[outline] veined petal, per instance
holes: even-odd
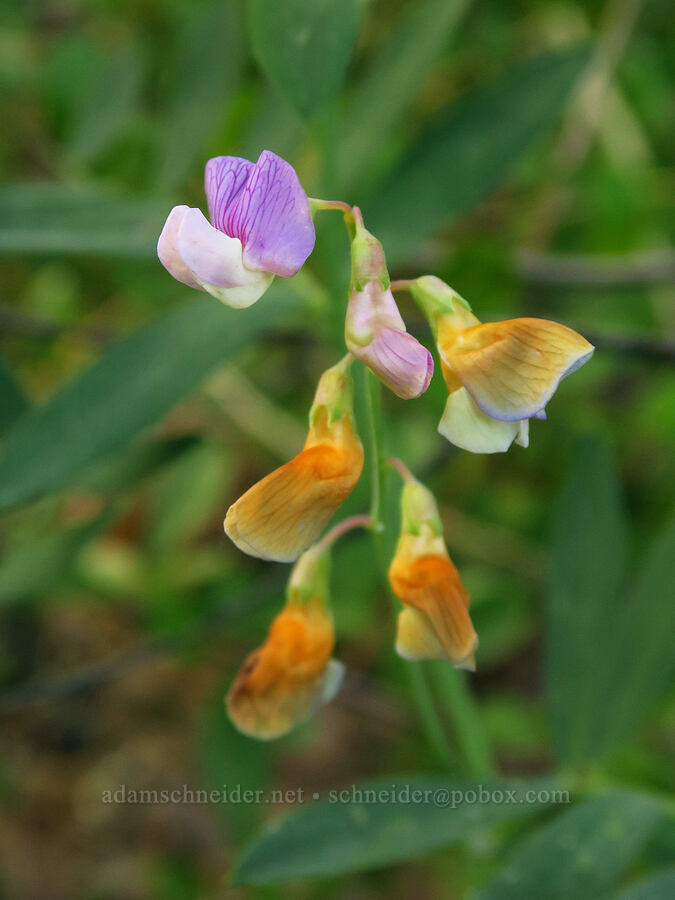
[[[385,326],[378,329],[372,341],[364,346],[346,344],[354,356],[362,362],[391,390],[401,399],[413,399],[419,397],[427,389],[433,373],[433,359],[429,351],[409,333]]]
[[[405,606],[416,614],[399,617],[397,640],[397,651],[408,658],[448,658],[458,667],[475,668],[473,659],[478,642],[468,611],[469,597],[452,562],[445,555],[431,555],[410,559],[404,554],[396,554],[390,567],[389,577],[392,590]]]
[[[223,231],[240,239],[244,248],[244,262],[249,268],[271,272],[286,277],[295,275],[314,248],[315,232],[308,200],[292,165],[269,151],[263,151],[254,167],[250,170],[247,181],[232,204],[225,210],[222,219]]]
[[[449,394],[443,415],[438,427],[439,433],[456,446],[473,453],[493,453],[506,451],[520,433],[520,423],[495,419],[485,414],[476,404],[466,388],[462,387]]]
[[[246,184],[255,164],[243,158],[231,156],[219,156],[208,160],[206,164],[204,181],[209,213],[212,223],[218,231],[226,232],[225,222],[227,214]]]
[[[290,601],[272,623],[264,644],[247,657],[234,681],[226,699],[229,716],[239,730],[251,736],[266,740],[280,737],[309,717],[319,705],[332,699],[339,687],[342,674],[342,666],[331,659],[334,637],[332,621],[319,602],[301,603]]]
[[[175,279],[193,288],[201,289],[201,285],[191,270],[185,263],[180,255],[177,245],[177,240],[179,229],[189,208],[184,205],[173,207],[169,214],[158,240],[157,251],[161,263]]]
[[[241,243],[238,238],[232,238],[214,228],[199,209],[187,208],[181,219],[176,236],[176,249],[181,260],[199,286],[229,306],[236,308],[244,308],[256,301],[269,288],[273,275],[247,269],[243,263]]]
[[[469,328],[459,334],[446,357],[445,362],[461,381],[482,411],[488,415],[506,422],[513,422],[535,416],[549,401],[562,378],[579,368],[591,357],[594,347],[580,335],[567,327],[554,322],[533,318],[519,318],[501,322],[480,324]]]
[[[314,443],[311,433],[304,450],[293,459],[268,475],[252,487],[229,508],[224,524],[225,531],[233,542],[243,551],[259,558],[284,562],[294,561],[299,554],[316,541],[337,509],[350,493],[359,479],[363,465],[363,452],[360,443],[348,425],[348,430],[351,437],[341,443]]]
[[[433,358],[427,349],[408,333],[391,291],[383,288],[379,281],[373,280],[366,284],[363,290],[351,292],[345,322],[345,339],[347,347],[353,355],[373,371],[378,378],[398,396],[404,399],[412,399],[420,396],[428,387],[433,371]]]

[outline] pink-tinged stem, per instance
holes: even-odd
[[[347,203],[343,201],[327,201],[316,198],[311,198],[309,201],[313,208],[320,210],[337,210],[341,211],[346,215],[352,215],[352,207]]]
[[[392,291],[403,290],[409,290],[414,281],[402,279],[400,280],[395,280],[390,283],[390,288]]]
[[[405,482],[415,481],[415,478],[403,462],[398,457],[390,457],[385,460],[386,464],[396,469],[399,473]]]
[[[372,520],[370,515],[357,515],[346,519],[334,526],[315,546],[324,549],[329,547],[340,537],[347,532],[359,527],[368,528],[372,525]]]

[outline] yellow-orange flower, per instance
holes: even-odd
[[[442,527],[433,495],[420,483],[410,478],[404,487],[402,497],[402,528],[396,551],[389,570],[389,579],[392,590],[404,606],[398,617],[396,643],[397,653],[407,659],[449,659],[456,667],[473,670],[478,639],[469,615],[469,597],[448,554],[442,534]]]
[[[363,448],[354,428],[351,379],[348,372],[349,357],[324,373],[319,383],[310,415],[310,428],[303,450],[289,462],[275,470],[253,486],[229,508],[224,524],[225,532],[241,550],[256,557],[284,562],[294,561],[300,553],[316,541],[332,516],[356,485],[363,467]]]
[[[548,320],[526,317],[491,323],[482,323],[474,316],[467,303],[447,285],[433,276],[425,276],[410,283],[412,292],[425,311],[436,336],[443,374],[449,395],[438,431],[454,444],[469,451],[486,453],[505,451],[513,441],[528,446],[529,418],[545,418],[545,408],[563,378],[575,371],[591,358],[594,348],[582,336],[566,326]]]
[[[290,580],[287,603],[273,621],[264,644],[247,657],[236,677],[226,698],[228,713],[235,726],[244,733],[265,740],[280,737],[309,717],[319,705],[333,698],[342,678],[342,665],[331,658],[334,644],[333,621],[327,606],[328,553],[312,548],[299,559]]]

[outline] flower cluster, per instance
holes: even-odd
[[[337,201],[308,200],[291,165],[266,150],[255,163],[235,157],[216,157],[206,164],[205,187],[211,224],[200,210],[179,205],[170,212],[157,246],[161,263],[180,282],[208,292],[232,308],[245,308],[261,298],[275,276],[292,277],[302,266],[315,245],[313,212],[334,208],[344,213],[351,246],[351,280],[345,315],[346,356],[320,376],[310,414],[305,446],[295,457],[249,488],[226,512],[224,531],[242,552],[263,559],[294,563],[284,607],[271,624],[265,643],[246,658],[225,699],[230,719],[243,733],[267,740],[287,733],[335,695],[342,677],[342,665],[332,658],[335,638],[329,596],[330,553],[333,542],[352,527],[381,528],[376,502],[370,513],[344,520],[324,534],[326,526],[360,479],[365,459],[353,409],[352,363],[357,359],[398,397],[410,401],[426,391],[434,371],[433,355],[406,328],[392,291],[408,290],[428,320],[436,345],[448,396],[437,430],[454,445],[474,453],[504,452],[513,442],[528,447],[530,418],[546,419],[545,409],[562,378],[584,365],[594,349],[581,335],[555,322],[530,317],[482,324],[462,297],[434,275],[391,283],[382,245],[365,227],[359,208]],[[459,668],[474,670],[478,639],[469,614],[470,598],[447,552],[435,497],[397,460],[389,460],[402,476],[400,537],[387,574],[391,590],[400,603],[395,648],[405,660],[446,659]]]

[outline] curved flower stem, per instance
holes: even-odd
[[[350,240],[353,239],[356,228],[356,224],[355,215],[358,214],[358,219],[362,222],[360,210],[353,208],[347,203],[343,201],[328,201],[317,198],[309,198],[310,207],[313,215],[316,211],[329,210],[334,210],[341,211],[344,216],[346,226]]]
[[[389,457],[383,461],[387,465],[397,470],[401,476],[404,482],[408,483],[416,480],[406,465],[398,457]]]
[[[316,544],[315,548],[325,549],[329,547],[340,537],[349,531],[359,527],[369,528],[372,521],[371,515],[355,515],[344,520],[337,524],[324,535]]]

